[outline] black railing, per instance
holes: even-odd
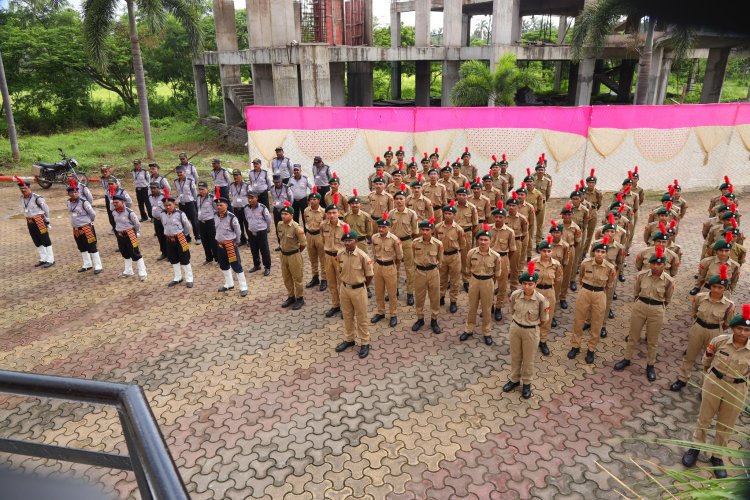
[[[45,375],[0,370],[0,393],[68,400],[114,406],[118,412],[129,455],[125,456],[107,453],[4,438],[0,438],[0,452],[52,459],[123,470],[130,470],[134,472],[142,499],[190,499],[144,394],[140,386]]]

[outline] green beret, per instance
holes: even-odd
[[[482,177],[482,181],[493,181],[494,179],[492,175],[491,174],[487,174]]]
[[[714,251],[717,251],[725,249],[731,249],[732,247],[732,243],[728,242],[724,239],[719,239],[714,243],[713,248]]]
[[[433,229],[434,227],[434,219],[429,219],[431,220],[423,220],[419,221],[418,226],[420,229],[425,228]]]
[[[664,202],[673,201],[673,200],[672,196],[668,193],[664,193],[661,198],[661,202]]]

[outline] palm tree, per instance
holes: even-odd
[[[5,111],[7,124],[8,133],[11,149],[12,156],[14,161],[20,161],[20,153],[18,145],[17,137],[11,102],[2,58],[2,53],[0,53],[0,95],[3,101],[3,107]]]
[[[197,11],[190,0],[125,0],[127,8],[131,48],[139,109],[144,133],[147,157],[154,160],[145,77],[141,55],[135,16],[136,6],[150,31],[155,32],[162,28],[168,13],[172,14],[185,28],[192,48],[196,52],[202,43],[202,34],[198,24],[199,20]],[[120,0],[85,0],[83,5],[84,25],[84,33],[87,43],[87,47],[95,64],[103,69],[105,62],[105,43],[119,10]]]
[[[481,61],[473,60],[463,63],[459,70],[460,79],[455,85],[451,93],[452,102],[457,106],[511,106],[515,104],[515,97],[518,90],[526,85],[533,89],[538,88],[538,79],[516,65],[516,57],[512,54],[504,54],[496,64],[495,71],[491,72],[488,65]]]

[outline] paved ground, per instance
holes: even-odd
[[[271,277],[252,275],[247,299],[217,294],[221,278],[218,268],[197,266],[195,289],[166,289],[171,273],[167,265],[155,261],[157,246],[147,227],[142,239],[149,270],[148,283],[118,279],[122,264],[112,235],[100,235],[105,272],[98,276],[75,273],[80,264],[64,211],[64,192],[58,186],[46,194],[55,211],[52,232],[58,264],[49,270],[34,269],[35,254],[19,212],[16,188],[0,187],[0,283],[3,308],[0,317],[0,368],[141,384],[193,498],[449,498],[617,498],[620,487],[604,469],[649,493],[632,459],[678,468],[681,450],[622,438],[689,438],[697,415],[699,390],[693,386],[676,395],[667,389],[675,378],[688,328],[688,295],[701,244],[699,229],[710,194],[687,194],[691,207],[680,237],[686,257],[662,336],[657,382],[649,383],[645,376],[645,344],[629,370],[615,373],[611,366],[621,356],[632,298],[633,258],[615,305],[617,319],[609,322],[610,336],[602,342],[594,366],[566,359],[573,307],[557,316],[561,324],[551,338],[552,356],[539,358],[532,400],[500,391],[510,371],[506,320],[493,326],[498,345],[487,349],[479,340],[458,343],[465,316],[466,294],[460,298],[458,314],[441,316],[444,335],[410,332],[415,313],[402,305],[399,326],[393,331],[383,324],[374,330],[371,356],[361,362],[353,351],[338,356],[332,349],[341,338],[341,319],[325,319],[322,313],[328,302],[327,292],[311,292],[302,311],[288,312],[278,306],[285,296],[276,260]],[[100,407],[0,396],[0,435],[77,447],[122,452],[126,450],[115,412]],[[117,497],[137,497],[133,474],[0,454],[0,462],[38,471],[68,471],[99,484]],[[737,302],[748,301],[742,277]],[[200,248],[194,248],[194,261],[202,261]],[[243,249],[243,260],[247,267],[250,253]]]

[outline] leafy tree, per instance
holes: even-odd
[[[512,106],[515,102],[515,96],[519,89],[526,86],[535,89],[539,87],[539,79],[529,72],[517,66],[515,56],[511,54],[504,54],[496,64],[495,71],[491,72],[488,65],[481,61],[474,60],[463,63],[459,70],[460,79],[453,88],[451,95],[453,103],[458,106]]]

